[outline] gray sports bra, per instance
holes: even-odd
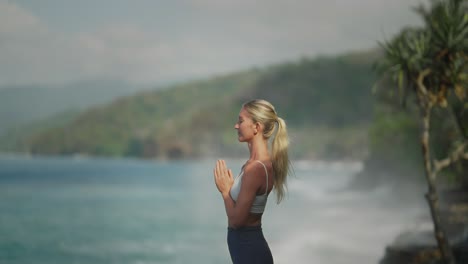
[[[264,194],[262,195],[257,195],[254,200],[252,206],[250,210],[251,213],[263,213],[267,202],[268,192],[268,172],[266,167],[261,161],[257,160],[254,161],[258,162],[263,165],[264,168],[266,173],[266,190]],[[239,193],[240,193],[241,186],[243,173],[244,173],[243,168],[241,172],[237,177],[236,177],[232,186],[230,190],[230,194],[231,198],[235,201],[237,201]]]

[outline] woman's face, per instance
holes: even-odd
[[[251,140],[254,136],[256,131],[256,126],[247,111],[243,108],[242,108],[239,114],[238,120],[234,128],[237,130],[238,134],[238,140],[241,142],[247,142]]]

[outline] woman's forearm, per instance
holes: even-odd
[[[240,216],[236,211],[236,204],[230,196],[228,193],[227,195],[223,195],[224,204],[229,226],[235,228],[240,226],[244,223],[243,222]]]

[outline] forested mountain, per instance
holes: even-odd
[[[372,70],[372,64],[378,55],[376,51],[340,55],[335,57],[306,58],[293,62],[249,70],[204,80],[189,82],[165,89],[141,92],[131,96],[122,97],[109,104],[91,108],[63,125],[21,139],[16,142],[14,150],[36,154],[70,155],[125,156],[156,158],[195,158],[224,155],[235,156],[246,151],[246,147],[238,143],[233,127],[242,103],[252,98],[263,98],[272,102],[276,107],[279,114],[287,121],[291,132],[293,156],[297,158],[314,158],[331,159],[350,158],[363,159],[367,150],[367,130],[373,115],[373,98],[370,91],[376,76]]]

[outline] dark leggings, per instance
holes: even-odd
[[[233,264],[273,264],[273,258],[269,247],[264,237],[261,226],[254,226],[252,227],[243,227],[235,229],[231,228],[228,228],[228,232],[227,239],[229,250]]]

